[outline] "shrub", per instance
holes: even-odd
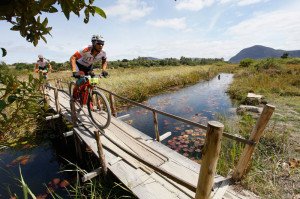
[[[40,105],[38,103],[41,98],[42,100],[42,95],[38,88],[39,88],[42,82],[38,79],[33,78],[32,75],[29,76],[28,81],[22,81],[18,80],[14,74],[6,73],[1,73],[0,76],[0,126],[0,138],[11,137],[18,137],[22,133],[26,133],[28,129],[34,128],[35,121],[39,117],[42,112]]]
[[[286,63],[289,64],[300,64],[300,58],[289,58]]]
[[[273,58],[266,58],[268,59],[264,59],[255,64],[254,68],[255,67],[258,70],[275,69],[280,69],[282,68],[280,64]]]
[[[249,67],[253,62],[254,64],[254,60],[250,58],[246,58],[246,59],[241,60],[239,66],[242,67]]]

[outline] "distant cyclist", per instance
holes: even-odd
[[[51,72],[52,71],[52,67],[50,63],[42,56],[44,55],[38,55],[38,59],[35,65],[35,72],[39,73],[45,78],[43,79],[47,79],[48,72]]]
[[[90,45],[83,49],[84,50],[77,51],[71,56],[70,61],[72,69],[73,75],[73,77],[78,77],[78,71],[83,71],[85,75],[87,75],[92,72],[93,68],[93,64],[98,61],[101,61],[102,69],[102,76],[106,77],[109,74],[106,72],[107,64],[107,58],[106,53],[103,49],[104,43],[104,38],[98,35],[93,35],[91,39],[92,45]]]

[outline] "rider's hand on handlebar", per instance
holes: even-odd
[[[75,71],[73,71],[72,74],[73,77],[78,78],[79,76],[77,72]]]

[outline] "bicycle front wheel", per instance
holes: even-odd
[[[104,129],[108,127],[111,121],[111,112],[108,100],[106,99],[105,95],[100,92],[96,90],[93,90],[91,95],[89,95],[87,102],[87,106],[89,114],[92,120],[100,129]]]

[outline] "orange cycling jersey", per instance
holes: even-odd
[[[102,60],[106,60],[106,52],[102,50],[94,57],[91,52],[92,48],[92,46],[91,45],[87,47],[80,51],[76,51],[74,55],[77,59],[77,62],[82,65],[88,67],[90,66],[95,62]]]

